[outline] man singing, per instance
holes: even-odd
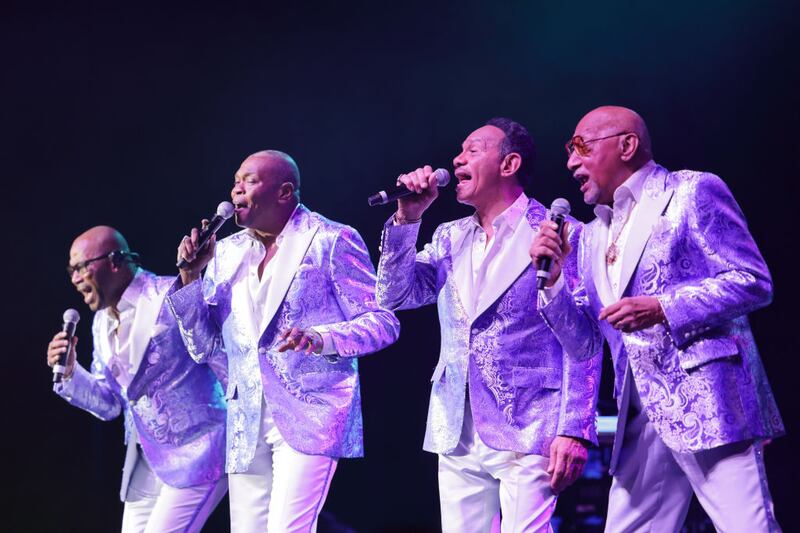
[[[594,423],[601,352],[584,353],[569,359],[536,311],[536,274],[527,253],[539,225],[546,215],[546,208],[523,193],[523,186],[533,177],[534,143],[526,128],[510,119],[496,118],[468,135],[454,161],[457,201],[475,207],[473,216],[442,224],[421,252],[415,250],[421,216],[439,194],[429,165],[399,177],[397,181],[417,193],[399,200],[397,211],[385,225],[378,274],[378,301],[390,309],[410,309],[437,302],[443,347],[434,373],[424,450],[439,454],[439,487],[443,532],[490,531],[502,516],[502,531],[547,531],[558,494],[582,473],[589,443],[597,443]],[[577,271],[574,259],[564,267],[573,282]],[[580,226],[573,223],[572,241],[577,242]]]
[[[354,229],[329,220],[300,204],[300,175],[294,160],[285,153],[268,149],[247,157],[236,172],[232,192],[236,221],[244,230],[199,250],[197,228],[179,244],[178,256],[191,262],[180,274],[179,289],[168,297],[190,353],[199,363],[221,352],[227,353],[229,375],[227,468],[229,475],[232,532],[252,531],[281,533],[315,531],[317,518],[326,497],[339,458],[363,456],[362,427],[357,357],[382,349],[396,340],[400,325],[392,313],[378,307],[374,297],[375,273],[362,239]],[[199,273],[208,265],[202,280]]]
[[[747,314],[770,303],[772,288],[769,272],[749,231],[740,208],[721,179],[713,174],[685,170],[672,172],[654,163],[648,130],[640,115],[629,109],[605,105],[583,116],[567,146],[568,162],[587,204],[595,204],[596,219],[587,225],[580,241],[578,257],[582,284],[572,292],[562,283],[558,268],[573,246],[558,235],[550,222],[545,222],[530,251],[534,263],[548,256],[556,261],[540,310],[570,356],[577,357],[596,349],[605,337],[612,351],[620,416],[611,465],[613,477],[606,528],[608,532],[680,531],[693,492],[719,531],[732,532],[778,531],[764,472],[761,441],[785,432],[748,323]]]
[[[63,381],[54,386],[55,392],[72,404],[104,420],[110,420],[124,413],[127,450],[120,494],[124,504],[122,533],[198,532],[226,491],[227,481],[223,470],[225,407],[222,388],[210,365],[196,365],[187,353],[173,316],[163,301],[174,278],[156,276],[137,265],[138,255],[130,251],[127,242],[119,232],[107,226],[96,226],[78,236],[72,244],[68,271],[72,282],[93,312],[93,358],[90,372],[75,362],[77,337],[73,337],[66,363]],[[55,335],[48,347],[47,362],[52,368],[68,350],[66,334],[62,332]],[[224,380],[225,364],[218,359],[209,361]]]

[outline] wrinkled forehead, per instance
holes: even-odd
[[[490,126],[486,125],[474,131],[466,138],[462,144],[462,148],[466,149],[470,147],[479,147],[483,149],[487,149],[492,147],[499,146],[505,136],[504,132],[495,126]]]

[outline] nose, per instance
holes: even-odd
[[[80,270],[78,268],[71,273],[70,280],[73,285],[77,286],[80,282],[82,278],[82,274],[78,271]]]
[[[456,169],[457,168],[466,164],[466,162],[464,158],[464,153],[463,151],[457,155],[453,160],[453,165]]]
[[[233,186],[231,192],[231,199],[235,199],[238,194],[243,194],[243,190],[241,184],[241,182],[235,182]]]
[[[567,167],[568,169],[573,172],[581,165],[581,159],[577,152],[578,151],[574,151],[568,156]]]

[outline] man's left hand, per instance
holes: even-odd
[[[624,297],[617,302],[602,309],[599,315],[599,320],[607,320],[612,327],[627,333],[641,330],[663,322],[665,317],[658,298],[650,296]]]
[[[304,351],[308,354],[313,353],[321,353],[323,346],[323,341],[320,334],[312,330],[303,330],[297,327],[294,327],[283,332],[280,337],[283,342],[278,348],[279,353],[289,350],[298,351]]]
[[[588,456],[587,446],[582,440],[565,436],[557,436],[550,445],[550,458],[546,473],[551,474],[551,488],[555,493],[559,493],[575,482],[582,473]]]

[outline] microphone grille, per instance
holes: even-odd
[[[80,318],[79,312],[77,310],[70,308],[65,311],[62,318],[64,323],[69,323],[76,324],[79,322]]]
[[[550,210],[553,215],[567,215],[570,211],[570,204],[566,199],[562,198],[558,198],[553,201],[551,205]]]
[[[217,209],[216,214],[224,219],[229,219],[233,215],[234,211],[234,207],[232,203],[227,201],[223,201],[218,205]]]
[[[451,178],[449,171],[443,168],[440,168],[435,170],[433,174],[436,178],[438,187],[442,187],[446,186],[449,182]]]

